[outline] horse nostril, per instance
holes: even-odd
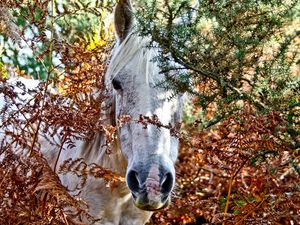
[[[132,170],[128,172],[127,177],[127,184],[129,188],[132,192],[138,192],[139,190],[139,186],[138,173],[136,171]]]
[[[174,181],[172,174],[169,171],[168,174],[167,172],[162,180],[161,185],[161,190],[163,194],[169,194],[171,191],[173,187]]]

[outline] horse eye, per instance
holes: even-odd
[[[113,88],[116,90],[122,90],[122,87],[121,82],[115,79],[113,79],[112,82]]]

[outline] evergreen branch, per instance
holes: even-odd
[[[264,104],[258,100],[254,98],[250,95],[246,93],[241,91],[237,88],[231,85],[230,83],[226,82],[222,76],[213,72],[207,71],[193,66],[185,62],[176,55],[175,51],[176,50],[172,48],[168,48],[175,62],[180,64],[186,68],[204,76],[212,79],[216,81],[222,88],[227,87],[229,88],[236,94],[241,98],[247,99],[248,100],[253,103],[258,108],[262,110],[268,109],[268,107]]]
[[[228,83],[225,84],[225,85],[237,94],[242,98],[244,98],[248,100],[254,104],[255,106],[261,110],[267,110],[268,108],[267,106],[255,98],[254,98],[250,95],[246,93],[241,91],[237,88]]]

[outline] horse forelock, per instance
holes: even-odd
[[[145,69],[145,65],[147,66],[146,73],[140,74],[141,76],[145,76],[146,81],[151,83],[152,78],[153,70],[155,66],[152,62],[153,58],[158,54],[155,48],[149,48],[148,46],[150,42],[150,37],[142,37],[133,32],[127,36],[125,40],[115,46],[112,52],[111,57],[107,71],[105,77],[105,81],[106,85],[110,85],[111,82],[121,70],[129,64],[133,59],[137,57],[139,61],[134,65],[136,65],[135,70],[139,71]],[[150,66],[152,68],[147,68]]]

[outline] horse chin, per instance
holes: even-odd
[[[133,198],[134,205],[138,208],[145,211],[158,211],[163,209],[167,207],[170,203],[170,198],[168,198],[164,201],[153,202],[145,201],[141,201],[141,199],[137,197],[138,198]]]

